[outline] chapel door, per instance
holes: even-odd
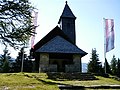
[[[57,71],[60,72],[65,72],[65,65],[63,61],[61,61],[61,62],[57,64]]]

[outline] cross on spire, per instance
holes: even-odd
[[[67,0],[65,3],[67,4]]]

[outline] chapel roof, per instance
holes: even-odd
[[[61,36],[62,37],[68,41],[72,43],[73,43],[70,38],[67,38],[69,37],[65,34],[64,33],[57,25],[53,30],[52,30],[44,37],[37,43],[34,45],[34,49],[33,50],[35,51],[46,43],[50,40],[56,36]]]
[[[68,53],[71,54],[69,53],[74,54],[80,54],[82,57],[86,55],[87,53],[82,50],[75,45],[71,43],[62,37],[61,36],[57,36],[55,37],[42,46],[37,50],[36,51],[36,52],[45,53]]]

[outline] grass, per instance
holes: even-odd
[[[42,90],[48,90],[47,88],[50,88],[48,89],[50,90],[54,90],[52,89],[57,90],[56,88],[58,88],[57,85],[51,85],[46,83],[46,84],[43,82],[42,82],[41,78],[46,78],[46,75],[44,74],[39,74],[41,75],[37,74],[33,74],[23,73],[16,73],[12,74],[1,74],[0,77],[0,90],[6,89],[5,90],[8,88],[8,90],[39,90],[37,89]],[[39,79],[38,81],[35,77],[34,79],[34,76],[37,76],[39,75],[39,78]]]
[[[62,84],[73,85],[85,86],[96,85],[120,85],[120,81],[115,80],[111,78],[106,78],[98,76],[95,76],[100,80],[95,80],[83,81],[79,81],[75,80],[71,81],[67,80],[63,81],[57,81],[49,79],[47,79],[48,77],[46,73],[39,73],[41,74],[37,73],[8,73],[4,74],[5,73],[1,74],[0,75],[0,90],[59,90],[58,85]]]

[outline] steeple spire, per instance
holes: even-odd
[[[76,19],[75,15],[73,13],[69,7],[67,3],[67,1],[64,3],[66,3],[63,11],[58,23],[59,25],[60,20],[62,17],[75,18]]]
[[[75,21],[76,17],[75,16],[72,12],[67,3],[67,1],[64,3],[66,3],[63,11],[61,16],[60,17],[58,24],[60,24],[60,27],[63,31],[71,40],[75,45],[76,40],[75,29]]]

